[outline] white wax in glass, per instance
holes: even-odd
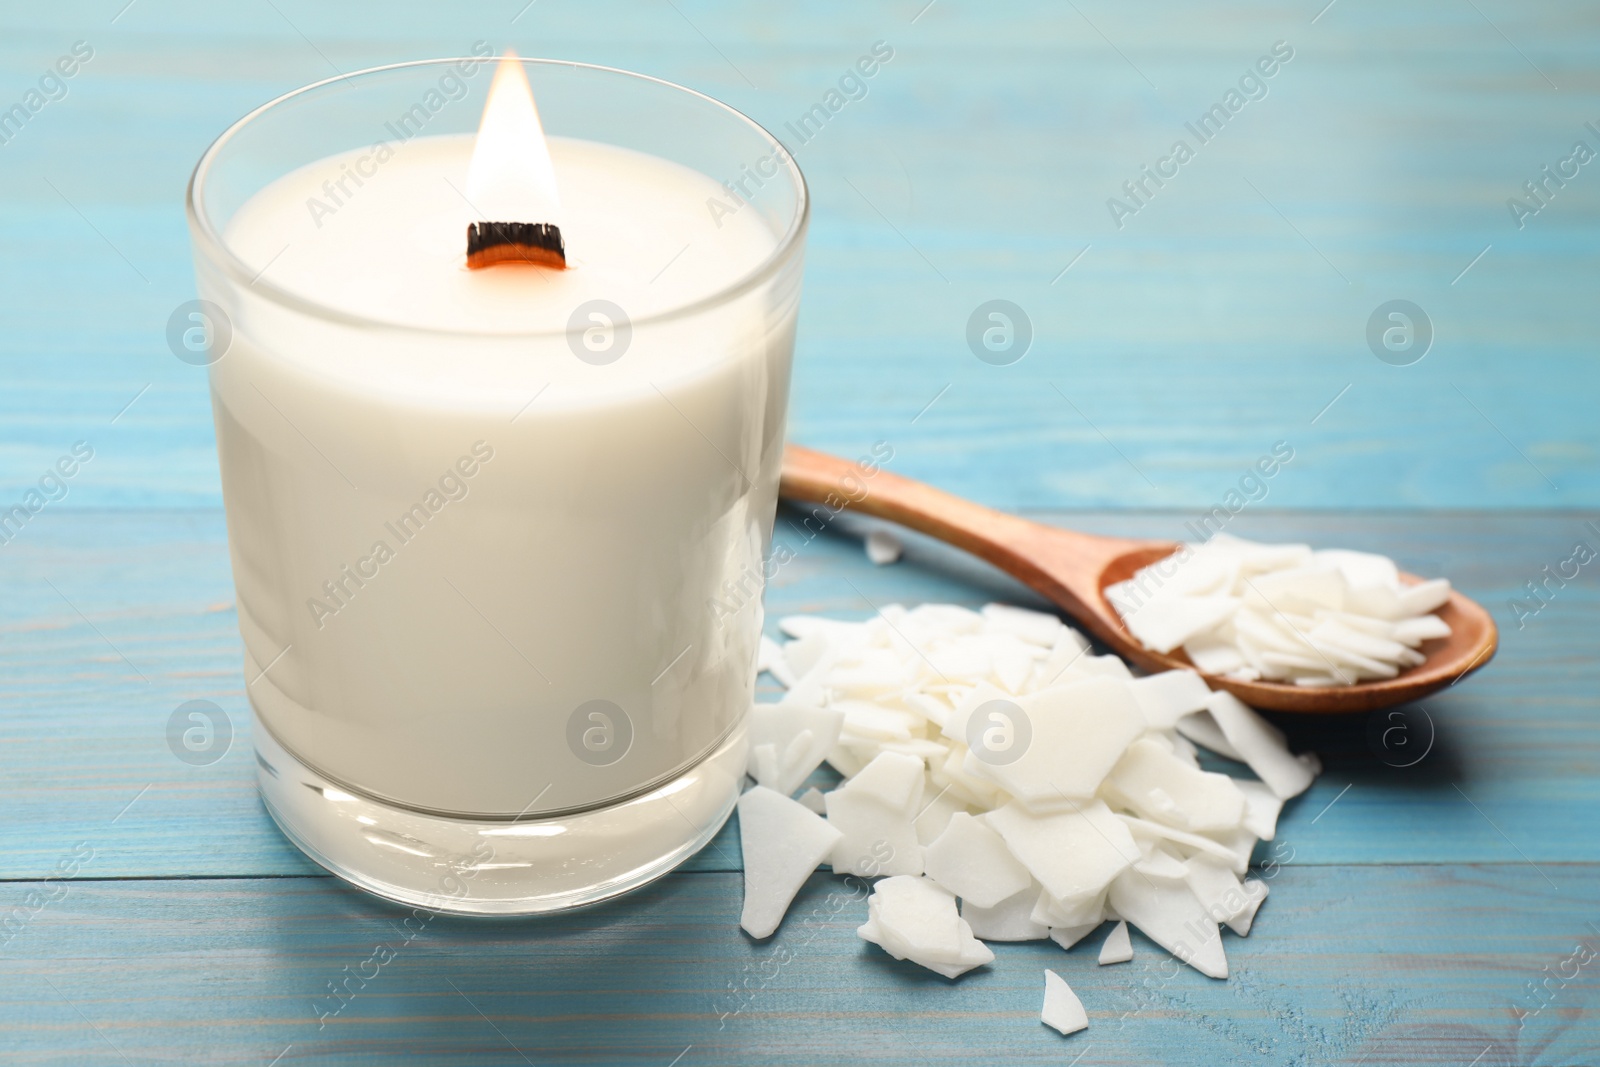
[[[572,270],[557,272],[519,266],[464,270],[465,224],[478,219],[463,198],[471,137],[418,138],[376,165],[362,150],[309,165],[268,185],[235,212],[226,241],[268,283],[367,324],[305,314],[262,300],[245,304],[231,349],[212,369],[214,405],[250,693],[265,723],[296,755],[334,780],[413,807],[451,813],[539,813],[598,804],[664,779],[710,750],[740,721],[752,693],[762,548],[770,532],[783,435],[795,300],[758,290],[695,315],[640,322],[728,289],[768,259],[780,240],[754,208],[714,221],[705,202],[726,197],[713,179],[663,159],[589,142],[551,139]],[[626,353],[606,366],[577,358],[564,332],[575,307],[596,297],[619,304],[636,324]],[[581,761],[568,746],[568,716],[595,698],[615,702],[632,720],[632,748],[607,767]],[[354,169],[365,176],[335,203],[323,184]]]
[[[723,215],[719,227],[706,206],[708,198],[726,204],[726,191],[703,174],[651,155],[581,140],[550,138],[551,153],[558,173],[570,270],[556,271],[516,267],[477,271],[465,270],[465,230],[469,222],[526,220],[482,219],[465,195],[473,136],[424,137],[400,146],[391,160],[355,165],[370,149],[314,163],[283,178],[245,204],[228,224],[227,241],[246,262],[265,268],[265,280],[347,313],[412,327],[475,332],[562,330],[572,309],[592,297],[611,300],[635,320],[709,296],[747,274],[772,252],[776,239],[753,211]],[[325,181],[342,179],[350,195],[324,189]],[[373,172],[355,185],[361,171]]]

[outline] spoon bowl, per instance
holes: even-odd
[[[1195,669],[1184,653],[1161,654],[1147,649],[1127,630],[1104,590],[1174,553],[1180,546],[1174,542],[1105,537],[1049,526],[979,505],[906,478],[791,444],[785,451],[780,494],[790,501],[816,503],[834,512],[843,507],[900,524],[977,555],[1035,590],[1123,658],[1148,670]],[[1449,636],[1423,643],[1424,663],[1402,671],[1397,677],[1336,687],[1305,687],[1266,681],[1246,682],[1200,672],[1210,688],[1227,690],[1251,706],[1278,711],[1323,714],[1352,714],[1412,702],[1450,686],[1488,661],[1497,648],[1497,627],[1484,607],[1453,590],[1448,602],[1434,612],[1452,629]],[[1423,579],[1402,573],[1401,581],[1413,585]]]

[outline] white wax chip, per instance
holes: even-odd
[[[965,745],[952,745],[948,758],[942,766],[930,772],[929,779],[931,783],[950,790],[951,794],[974,806],[989,808],[1000,801],[1000,791],[993,783],[968,775],[963,769],[967,752]]]
[[[778,624],[780,629],[791,638],[803,638],[813,634],[826,634],[846,638],[857,639],[865,630],[865,623],[843,621],[814,616],[787,616],[780,619]]]
[[[1046,969],[1045,974],[1045,990],[1041,1016],[1041,1022],[1066,1035],[1088,1028],[1088,1018],[1082,1003],[1066,982],[1056,972]]]
[[[762,785],[788,796],[822,763],[837,742],[844,717],[839,711],[797,704],[755,704],[751,709],[748,724],[752,755],[750,773]],[[771,745],[772,756],[767,764],[757,751]]]
[[[1241,826],[1232,830],[1207,832],[1197,835],[1217,841],[1232,855],[1230,866],[1235,870],[1241,873],[1248,868],[1255,846],[1259,839],[1247,829]]]
[[[1147,740],[1160,746],[1165,752],[1176,752],[1176,740],[1180,739],[1176,732],[1151,730],[1144,733],[1140,740]]]
[[[1324,610],[1316,612],[1314,618],[1318,620],[1332,619],[1365,633],[1381,637],[1393,638],[1395,629],[1399,623],[1348,612],[1333,612]]]
[[[1190,741],[1229,759],[1244,762],[1243,756],[1230,744],[1215,720],[1208,711],[1200,711],[1181,718],[1175,726],[1177,733]]]
[[[1398,662],[1405,659],[1409,650],[1401,643],[1351,626],[1335,618],[1322,619],[1306,636],[1319,645],[1333,645],[1371,659],[1388,662]]]
[[[1404,619],[1393,624],[1393,636],[1395,640],[1410,647],[1415,647],[1425,641],[1449,636],[1452,630],[1445,622],[1434,615],[1424,615],[1419,617]]]
[[[1054,941],[1064,949],[1069,949],[1103,924],[1098,921],[1074,926],[1050,928],[1050,939]]]
[[[828,688],[850,698],[867,701],[879,696],[900,690],[912,682],[921,665],[903,661],[897,653],[888,649],[867,649],[848,659],[841,655],[826,672],[824,682]]]
[[[1225,533],[1217,533],[1203,547],[1203,551],[1239,560],[1242,566],[1254,572],[1261,572],[1299,566],[1309,561],[1313,554],[1309,545],[1298,543],[1271,544],[1252,541]]]
[[[995,678],[1006,691],[1015,694],[1024,692],[1034,672],[1035,660],[1027,647],[998,651],[992,659],[992,670]]]
[[[830,863],[835,873],[875,877],[885,875],[920,875],[922,871],[922,848],[917,839],[912,820],[912,813],[890,806],[877,797],[842,788],[824,795],[828,822],[841,833],[830,854]]]
[[[1233,781],[1225,775],[1201,771],[1179,759],[1168,749],[1148,738],[1141,738],[1131,745],[1106,780],[1102,788],[1103,794],[1143,817],[1192,831],[1213,831],[1230,829],[1238,825],[1244,814],[1245,799]]]
[[[1099,800],[1083,803],[1078,811],[1036,817],[1014,801],[986,816],[990,826],[1000,833],[1012,853],[1052,897],[1068,900],[1099,891],[1141,855],[1126,825]]]
[[[1134,676],[1126,662],[1116,655],[1105,655],[1103,656],[1087,656],[1077,664],[1077,669],[1089,675],[1112,677],[1126,681],[1132,681]]]
[[[1350,587],[1356,589],[1380,586],[1392,588],[1398,586],[1398,570],[1393,560],[1381,555],[1356,551],[1332,549],[1315,551],[1312,558],[1315,563],[1335,566],[1341,571]]]
[[[1353,667],[1364,676],[1393,677],[1398,673],[1397,664],[1408,659],[1411,651],[1397,642],[1363,633],[1329,618],[1321,622],[1307,632],[1306,637],[1315,647],[1318,657],[1301,665],[1310,671],[1331,673],[1336,675],[1349,672],[1338,668]]]
[[[758,785],[739,798],[738,806],[744,874],[744,900],[740,924],[753,938],[766,938],[775,931],[793,898],[808,877],[829,854],[840,837],[839,831],[798,803],[770,789]]]
[[[783,655],[790,672],[795,679],[803,678],[824,662],[825,657],[833,647],[833,639],[825,632],[818,632],[787,642],[782,649]],[[792,689],[794,683],[788,683]]]
[[[1243,591],[1245,606],[1256,607],[1264,600],[1269,613],[1308,613],[1320,607],[1336,611],[1344,608],[1348,586],[1338,567],[1323,565],[1310,565],[1258,575],[1247,582]]]
[[[757,670],[767,672],[781,685],[787,688],[795,685],[796,677],[786,661],[783,651],[777,643],[763,635],[759,642]]]
[[[781,751],[777,751],[775,743],[773,751],[777,752],[779,766],[787,768],[805,765],[806,757],[820,747],[811,729],[802,729],[791,738]],[[811,770],[816,765],[809,765]]]
[[[1041,889],[1029,915],[1033,922],[1052,928],[1073,928],[1085,925],[1098,925],[1105,917],[1105,890],[1084,893],[1064,900],[1053,897]]]
[[[980,705],[974,713],[986,717],[979,738],[984,750],[971,752],[962,764],[965,773],[990,780],[1024,802],[1092,796],[1129,744],[1144,731],[1144,720],[1126,682],[1108,676],[1061,684],[999,705]]]
[[[1313,651],[1304,636],[1303,629],[1293,618],[1277,610],[1258,611],[1253,609],[1240,611],[1232,621],[1235,637],[1248,659],[1255,658],[1249,654],[1253,648],[1257,654],[1264,651],[1303,655],[1310,655]]]
[[[1009,634],[1031,644],[1052,648],[1060,638],[1065,627],[1059,619],[1053,615],[991,602],[980,609],[986,628],[989,632]]]
[[[839,700],[830,706],[844,714],[842,732],[855,738],[875,740],[910,740],[913,731],[919,727],[919,718],[910,712],[860,700]]]
[[[1284,802],[1263,782],[1246,780],[1235,780],[1236,785],[1245,797],[1245,813],[1241,825],[1258,839],[1271,840],[1275,837],[1276,824]]]
[[[1156,599],[1121,614],[1129,631],[1148,648],[1161,653],[1168,653],[1198,635],[1208,631],[1232,617],[1242,601],[1235,597]],[[1104,590],[1111,599],[1113,587]]]
[[[993,701],[1015,702],[1013,696],[987,681],[979,681],[955,702],[954,709],[941,726],[941,733],[951,740],[965,745],[968,739],[967,730],[970,716],[984,705]]]
[[[823,794],[815,786],[807,789],[797,798],[797,802],[811,811],[819,815],[825,815],[826,808]]]
[[[885,740],[877,742],[880,751],[897,753],[911,756],[930,763],[942,763],[948,756],[950,749],[948,745],[923,738],[913,737],[907,740]]]
[[[992,677],[993,659],[991,649],[966,642],[952,641],[928,648],[926,665],[938,679],[946,680],[953,685],[968,687],[987,681]],[[924,678],[925,685],[930,679]]]
[[[1259,660],[1266,668],[1270,668],[1272,676],[1285,678],[1295,676],[1296,672],[1308,672],[1314,676],[1320,677],[1325,676],[1332,677],[1331,672],[1340,668],[1343,664],[1330,661],[1335,657],[1330,657],[1319,651],[1311,654],[1289,653],[1269,651],[1262,651],[1259,655]],[[1319,650],[1327,646],[1319,640]]]
[[[1230,744],[1251,768],[1280,798],[1287,799],[1304,791],[1315,777],[1315,772],[1291,754],[1283,733],[1231,694],[1224,691],[1213,692],[1207,708]]]
[[[1388,620],[1400,620],[1409,614],[1402,605],[1399,592],[1392,588],[1384,586],[1376,586],[1350,590],[1346,595],[1345,611]]]
[[[1241,885],[1248,901],[1247,906],[1238,914],[1228,921],[1228,925],[1238,936],[1245,937],[1249,935],[1256,914],[1268,895],[1269,887],[1266,882],[1255,879],[1248,879]]]
[[[1178,851],[1186,855],[1204,853],[1214,856],[1228,864],[1240,875],[1248,869],[1249,855],[1241,856],[1236,850],[1207,835],[1187,832],[1155,822],[1125,815],[1115,816],[1124,823],[1139,847],[1149,843],[1167,842],[1179,846]]]
[[[1211,691],[1200,676],[1193,671],[1175,670],[1131,680],[1129,688],[1149,728],[1158,730],[1171,729],[1182,716],[1204,709]]]
[[[954,897],[927,879],[903,877],[887,878],[877,883],[868,901],[869,922],[858,929],[858,936],[877,944],[898,959],[908,959],[952,979],[970,969],[994,961],[993,953],[972,935],[970,926],[958,914]]]
[[[779,756],[776,746],[771,743],[761,743],[750,746],[747,773],[759,783],[765,785],[787,795],[791,791],[782,789],[779,785],[781,774]]]
[[[1189,872],[1185,862],[1179,859],[1165,848],[1157,847],[1133,865],[1135,870],[1150,878],[1164,878],[1168,880],[1183,880]]]
[[[925,787],[925,795],[932,797],[922,804],[914,820],[915,832],[920,843],[925,846],[930,844],[942,834],[955,814],[967,810],[964,802],[955,796],[952,789],[932,785],[930,776],[930,784]]]
[[[920,807],[924,785],[925,765],[921,759],[899,753],[881,752],[857,774],[840,787],[855,796],[873,797],[888,807],[913,818]]]
[[[1221,861],[1206,855],[1196,855],[1185,861],[1183,879],[1199,903],[1215,922],[1230,922],[1251,907],[1250,902],[1240,881],[1231,869]]]
[[[903,545],[895,535],[886,530],[877,529],[868,533],[865,539],[865,551],[868,558],[874,565],[882,566],[894,563],[900,558],[903,552]]]
[[[868,756],[858,748],[841,743],[829,751],[826,760],[838,773],[847,778],[860,772],[868,761]]]
[[[1015,942],[1046,939],[1050,934],[1050,928],[1032,921],[1031,914],[1038,890],[1030,882],[1029,887],[989,908],[977,906],[971,900],[963,899],[961,903],[961,917],[969,923],[973,936],[985,941]]]
[[[979,613],[958,605],[942,604],[923,604],[908,613],[907,620],[913,628],[925,633],[936,633],[949,636],[976,633],[983,629],[983,619]]]
[[[1130,937],[1126,921],[1119,921],[1108,936],[1103,944],[1098,957],[1098,965],[1106,965],[1132,961],[1133,953]]]
[[[812,707],[825,707],[833,696],[826,681],[839,654],[831,638],[823,634],[815,634],[789,643],[785,648],[785,659],[789,660],[790,651],[800,646],[801,650],[794,662],[805,663],[808,658],[806,649],[816,650],[815,662],[805,669],[794,669],[795,680],[780,699],[779,704]]]
[[[1045,658],[1037,662],[1033,688],[1046,688],[1060,681],[1066,680],[1071,670],[1089,656],[1090,644],[1079,632],[1063,626],[1061,634]]]
[[[1185,883],[1151,879],[1130,870],[1111,882],[1108,898],[1119,914],[1148,937],[1180,959],[1209,977],[1227,978],[1228,967],[1217,924],[1205,911]]]
[[[1399,606],[1404,616],[1416,616],[1431,613],[1448,602],[1452,590],[1449,580],[1440,578],[1405,587],[1399,594]]]
[[[1203,673],[1224,675],[1247,666],[1244,657],[1230,641],[1217,636],[1213,632],[1195,637],[1184,643],[1183,650],[1197,669]]]
[[[965,901],[982,908],[995,908],[1004,900],[1027,889],[1033,883],[1028,870],[1013,857],[1001,837],[985,825],[963,811],[952,816],[943,834],[924,849],[924,871],[927,876]]]

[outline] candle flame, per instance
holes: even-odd
[[[484,222],[561,225],[560,197],[549,148],[524,68],[513,51],[507,49],[499,62],[489,90],[468,170],[465,195],[471,206],[475,221]]]

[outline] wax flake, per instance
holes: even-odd
[[[908,959],[951,979],[994,960],[994,953],[973,936],[970,925],[959,916],[954,896],[927,879],[896,875],[879,882],[868,901],[869,919],[858,931],[859,936],[882,947],[897,959]]]
[[[1050,927],[1033,921],[1032,913],[1039,891],[1036,884],[1030,882],[1028,887],[990,907],[981,907],[964,898],[961,904],[961,915],[968,922],[975,937],[985,941],[1013,942],[1045,939],[1051,935]]]
[[[1098,957],[1098,964],[1102,966],[1132,961],[1133,951],[1126,921],[1119,921],[1104,941]]]
[[[873,530],[866,536],[864,544],[865,552],[870,562],[878,566],[885,566],[898,561],[903,552],[903,546],[897,537],[885,530]]]
[[[836,710],[781,703],[775,705],[755,704],[748,719],[751,750],[749,773],[757,782],[786,796],[792,793],[822,762],[837,741],[845,716]]]
[[[1033,883],[1028,870],[1015,859],[1000,836],[964,811],[953,815],[944,832],[924,849],[924,865],[927,876],[962,899],[982,908],[992,908],[1004,900],[1026,890]]]
[[[802,805],[770,789],[758,785],[744,794],[738,802],[744,874],[744,903],[740,926],[757,939],[769,937],[777,928],[799,888],[831,850],[841,836],[840,831]]]
[[[1045,974],[1045,992],[1040,1021],[1066,1035],[1087,1028],[1088,1024],[1087,1014],[1080,1000],[1067,983],[1056,972],[1046,969]]]
[[[1074,926],[1060,927],[1051,927],[1049,937],[1064,949],[1069,949],[1102,925],[1099,921]]]

